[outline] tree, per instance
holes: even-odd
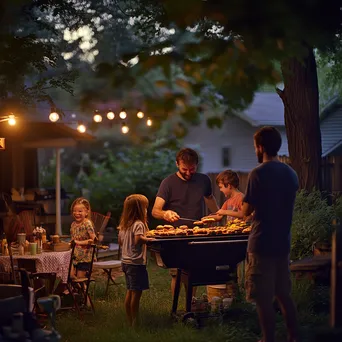
[[[157,66],[162,66],[165,75],[169,75],[171,62],[179,64],[189,79],[186,85],[197,95],[213,86],[216,93],[222,95],[228,109],[241,109],[251,103],[254,93],[261,84],[284,81],[284,89],[277,90],[284,103],[286,128],[291,162],[298,174],[301,188],[309,190],[320,185],[321,140],[319,122],[318,83],[315,57],[313,53],[314,47],[323,51],[333,51],[341,31],[342,24],[340,4],[334,0],[300,1],[279,0],[275,1],[258,1],[190,0],[183,2],[168,0],[135,0],[133,7],[130,2],[120,1],[120,9],[129,15],[138,18],[139,25],[145,27],[144,36],[154,37],[163,29],[177,28],[178,32],[186,34],[191,33],[197,41],[182,40],[182,34],[169,35],[167,39],[152,45],[147,44],[136,53],[139,57],[139,63],[133,69],[140,74]],[[168,52],[154,53],[166,47],[172,48]],[[281,76],[278,71],[276,62],[281,63]],[[134,57],[130,55],[127,59]]]
[[[74,30],[84,25],[92,25],[92,12],[102,6],[95,1],[88,1],[88,5],[83,1],[76,1],[62,0],[58,1],[50,0],[1,0],[0,5],[0,99],[2,106],[2,115],[11,111],[21,112],[28,105],[32,105],[39,101],[45,101],[53,105],[53,101],[48,91],[53,88],[60,88],[72,93],[72,83],[76,76],[74,72],[69,72],[66,64],[61,55],[67,47],[63,39],[63,30],[67,27]]]
[[[328,104],[330,100],[337,96],[342,96],[342,41],[341,36],[339,42],[335,45],[333,50],[321,51],[316,53],[318,64],[318,77],[319,81],[320,103],[320,108],[322,109]]]

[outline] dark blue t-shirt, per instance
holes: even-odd
[[[295,198],[298,187],[298,177],[294,170],[286,164],[276,161],[271,161],[263,163],[252,171],[249,176],[244,202],[248,203],[254,207],[255,211],[252,225],[252,229],[249,238],[247,252],[254,253],[264,256],[284,256],[290,253],[290,248],[291,236],[290,232],[292,221]]]
[[[158,191],[157,196],[162,198],[166,201],[163,210],[172,210],[179,214],[180,217],[198,220],[202,218],[205,215],[204,210],[205,206],[204,201],[204,197],[208,197],[212,195],[212,187],[210,178],[207,175],[199,173],[195,173],[189,181],[185,181],[176,175],[178,174],[173,174],[164,179],[161,184]],[[174,223],[174,225],[191,225],[191,221],[185,221],[179,220]]]

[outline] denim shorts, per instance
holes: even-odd
[[[77,264],[76,263],[75,267],[77,271],[84,271],[89,272],[90,270],[91,263],[86,262],[82,262]]]
[[[127,290],[130,290],[141,291],[149,289],[149,282],[148,275],[146,267],[146,265],[135,265],[122,263],[122,269],[125,275],[126,280],[126,284]]]

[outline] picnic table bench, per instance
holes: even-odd
[[[297,279],[298,278],[303,276],[307,276],[310,280],[315,280],[319,278],[330,279],[331,263],[331,254],[327,255],[315,255],[311,257],[307,257],[300,260],[295,261],[290,264],[290,268],[291,272],[295,273]]]

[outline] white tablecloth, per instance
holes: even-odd
[[[13,255],[14,262],[16,265],[16,259],[32,259],[36,260],[36,266],[37,272],[42,273],[56,273],[58,278],[59,276],[63,282],[67,281],[69,265],[70,262],[71,250],[63,252],[42,252],[41,254],[31,255]],[[0,262],[6,271],[10,273],[10,260],[9,256],[0,256]]]

